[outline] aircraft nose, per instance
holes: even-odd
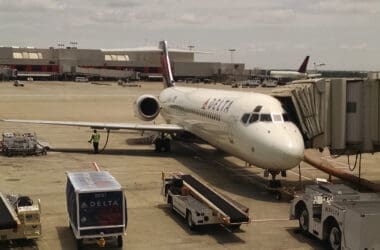
[[[280,157],[282,158],[282,167],[286,169],[288,168],[292,168],[296,166],[302,161],[304,154],[304,145],[302,137],[300,135],[298,136],[289,136],[288,140],[283,140],[280,144],[281,149],[282,153]]]
[[[276,168],[281,169],[290,169],[297,166],[302,160],[304,155],[304,144],[302,136],[298,129],[295,125],[291,124],[292,125],[283,125],[282,129],[276,130],[279,132],[274,135],[275,140],[272,145],[274,152],[279,152],[273,156],[272,160],[274,161],[273,164]]]

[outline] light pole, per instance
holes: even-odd
[[[236,53],[236,49],[232,48],[228,49],[229,53],[230,51],[230,55],[232,70],[232,75],[233,81],[236,81],[235,76],[235,68],[233,64],[233,55],[235,51]]]
[[[228,49],[228,50],[230,53],[231,64],[233,64],[233,55],[235,51],[236,53],[236,49],[232,48]]]

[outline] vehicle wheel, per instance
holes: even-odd
[[[191,212],[187,212],[186,216],[186,220],[189,228],[191,229],[189,230],[195,230],[196,227],[192,219],[192,215]]]
[[[167,201],[168,206],[169,204],[170,210],[174,213],[175,212],[172,199],[172,196],[169,195]]]
[[[303,207],[301,213],[299,217],[299,226],[301,230],[305,233],[308,233],[309,229],[309,215],[306,207]]]
[[[81,239],[77,239],[76,241],[77,245],[77,249],[80,250],[83,248],[83,240]]]
[[[123,238],[120,234],[117,238],[117,247],[122,248],[123,244]]]
[[[341,248],[341,232],[338,225],[337,225],[335,221],[332,226],[330,228],[328,235],[328,241],[330,249],[335,250],[340,250]]]

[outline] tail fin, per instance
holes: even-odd
[[[159,43],[159,47],[162,51],[161,52],[161,60],[162,72],[164,81],[164,85],[166,88],[175,86],[174,79],[172,73],[169,56],[167,46],[167,41],[160,41]]]
[[[306,57],[298,70],[299,73],[306,73],[307,69],[308,62],[309,60],[309,56],[306,56]]]

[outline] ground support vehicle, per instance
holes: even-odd
[[[17,87],[24,87],[24,83],[18,80],[15,80],[14,82],[14,86]]]
[[[247,80],[241,83],[242,88],[254,88],[260,86],[261,83],[260,80],[254,80],[250,79],[248,80]]]
[[[3,153],[7,156],[13,156],[20,155],[24,156],[31,155],[45,155],[50,147],[46,144],[42,143],[38,141],[35,134],[27,133],[3,133],[2,136],[1,149]]]
[[[380,224],[380,195],[375,193],[360,193],[342,184],[319,183],[318,185],[313,185],[306,187],[305,194],[292,200],[290,218],[299,220],[300,229],[305,233],[313,235],[318,238],[326,241],[330,248],[335,250],[342,249],[348,249],[352,250],[365,249],[369,250],[380,249],[380,239],[378,231]]]
[[[191,230],[196,229],[199,225],[221,224],[233,229],[239,228],[241,224],[250,222],[247,208],[239,204],[236,204],[226,198],[192,176],[179,173],[162,173],[163,186],[162,189],[162,194],[165,198],[165,201],[170,205],[172,209],[185,218],[188,225]]]
[[[82,249],[84,244],[96,243],[99,247],[103,247],[109,243],[122,247],[123,243],[123,236],[126,232],[127,220],[127,203],[123,188],[109,172],[103,171],[92,171],[88,172],[67,172],[67,178],[66,193],[67,209],[69,217],[69,225],[76,239],[78,249]]]
[[[2,241],[6,240],[25,239],[38,239],[41,235],[40,210],[40,202],[36,205],[34,205],[32,200],[26,196],[11,195],[7,195],[0,193],[0,240]]]

